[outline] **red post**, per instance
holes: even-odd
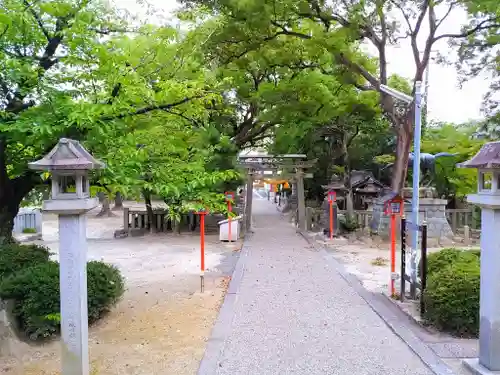
[[[200,219],[200,245],[201,265],[201,275],[204,276],[205,266],[205,214],[201,212]]]
[[[204,291],[204,282],[205,260],[205,215],[209,212],[206,210],[201,210],[195,213],[200,216],[200,272],[201,293],[202,292]]]
[[[334,223],[333,206],[333,203],[336,199],[336,192],[334,191],[329,191],[328,194],[329,209],[329,213],[330,233],[330,240],[332,240],[333,239]]]
[[[234,198],[234,193],[232,192],[228,192],[230,193],[226,193],[226,198],[228,206],[228,226],[229,224],[228,232],[228,241],[231,242],[232,242],[232,219],[231,217],[232,207],[231,203]]]
[[[390,295],[393,296],[395,295],[395,281],[393,277],[395,273],[396,253],[396,215],[395,213],[391,213],[391,278]]]
[[[334,201],[330,200],[329,205],[329,213],[330,221],[329,219],[330,229],[330,238],[332,241],[333,237],[333,202]]]
[[[228,222],[229,226],[228,231],[228,239],[230,243],[232,240],[232,225],[231,220],[232,220],[230,215],[232,210],[231,203],[229,200],[228,205],[228,209],[229,213]]]

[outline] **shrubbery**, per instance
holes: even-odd
[[[0,247],[0,280],[4,280],[8,276],[25,268],[49,261],[50,252],[47,248],[36,245],[28,245],[8,244]]]
[[[430,254],[428,258],[428,274],[427,287],[424,293],[424,299],[426,306],[425,319],[437,328],[458,335],[477,335],[479,328],[479,299],[480,277],[480,250],[468,251],[463,251],[455,249],[444,249],[439,252]]]
[[[17,318],[20,329],[33,340],[48,337],[59,332],[60,316],[59,263],[49,260],[49,253],[47,249],[38,246],[8,245],[0,249],[0,298],[13,301],[13,315]],[[119,271],[116,267],[100,262],[92,261],[87,264],[88,308],[89,323],[96,321],[115,304],[124,293],[124,281]]]

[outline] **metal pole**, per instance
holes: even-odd
[[[419,194],[420,172],[420,158],[421,124],[421,81],[417,81],[415,84],[414,108],[415,114],[414,146],[413,175],[413,186],[412,209],[413,234],[412,239],[411,265],[412,275],[411,273],[412,284],[416,285],[417,279],[417,265],[418,243],[419,229],[418,231],[419,213]]]
[[[424,93],[425,109],[425,116],[426,122],[428,125],[429,121],[428,118],[429,98],[429,91],[430,85],[429,81],[430,61],[427,65],[425,75],[425,89]]]

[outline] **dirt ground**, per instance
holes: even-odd
[[[374,292],[380,292],[390,294],[389,287],[391,275],[391,245],[387,242],[380,242],[374,243],[367,238],[367,243],[362,240],[339,240],[337,239],[322,241],[327,247],[334,257],[342,263],[348,272],[356,276],[367,290]],[[399,243],[396,244],[395,272],[400,275],[401,259],[401,253]],[[432,253],[441,250],[441,246],[436,248],[428,248],[428,253]],[[409,263],[409,250],[408,248],[407,259],[407,268]],[[399,288],[399,280],[396,280],[396,288]]]
[[[216,235],[207,235],[205,291],[200,293],[199,258],[199,237],[194,235],[152,235],[121,239],[112,238],[114,230],[120,228],[121,216],[106,218],[96,218],[93,212],[88,217],[88,249],[89,259],[96,259],[115,264],[120,268],[126,280],[127,290],[122,301],[108,315],[89,329],[89,344],[92,375],[145,375],[164,374],[191,375],[196,373],[230,279],[230,275],[238,256],[241,243],[226,244],[220,243]],[[58,339],[40,346],[16,342],[13,356],[0,358],[0,373],[7,375],[51,375],[60,374],[60,344]],[[44,218],[42,243],[51,248],[55,253],[53,257],[57,259],[57,218],[48,216]]]

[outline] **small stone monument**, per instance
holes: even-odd
[[[480,150],[471,160],[458,164],[461,168],[474,168],[478,170],[478,192],[468,196],[467,201],[481,207],[481,235],[480,246],[481,250],[480,275],[480,322],[479,345],[479,359],[468,359],[463,362],[477,374],[490,374],[500,370],[500,250],[500,197],[500,142],[492,142],[484,145]]]
[[[51,199],[43,202],[43,211],[58,214],[59,218],[59,251],[60,273],[61,324],[62,336],[62,375],[89,375],[88,340],[87,283],[86,266],[87,262],[86,241],[86,218],[85,213],[94,208],[98,205],[98,199],[90,197],[90,186],[88,178],[88,170],[103,168],[104,164],[97,160],[76,141],[62,138],[49,154],[40,160],[28,164],[31,169],[51,172],[52,182]]]

